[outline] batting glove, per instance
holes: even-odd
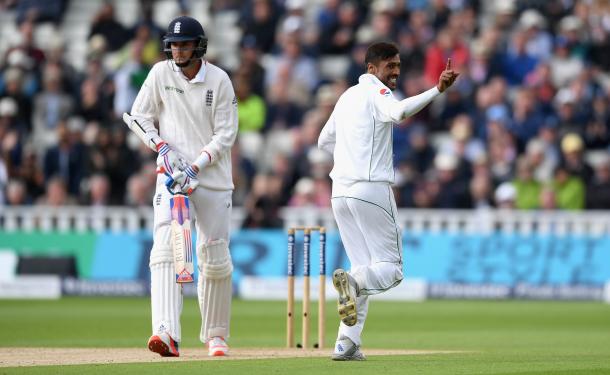
[[[174,151],[170,147],[166,142],[161,142],[157,147],[159,155],[157,159],[157,166],[162,167],[167,173],[171,175],[177,171],[185,169],[187,167],[187,163]]]
[[[198,184],[197,175],[198,169],[195,165],[191,165],[183,170],[179,170],[168,176],[165,184],[168,189],[171,193],[175,194],[179,193],[189,195],[197,188]]]

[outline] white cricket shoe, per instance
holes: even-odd
[[[344,336],[342,336],[336,341],[333,355],[331,357],[332,360],[339,361],[359,361],[366,360],[365,356],[361,353],[359,346],[355,344],[352,340]]]
[[[151,336],[148,342],[148,347],[150,351],[155,352],[164,357],[179,357],[179,346],[178,342],[173,339],[168,333],[164,332]]]
[[[338,313],[343,323],[348,326],[354,326],[357,322],[356,298],[357,292],[357,285],[354,279],[343,269],[339,268],[333,272],[333,284],[339,295],[338,302]]]
[[[223,337],[217,336],[212,338],[207,342],[208,348],[208,356],[224,356],[228,354],[229,348],[226,342]]]

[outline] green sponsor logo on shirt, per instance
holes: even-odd
[[[184,92],[184,90],[171,86],[165,86],[165,90],[168,91],[175,91],[181,94],[185,93]]]

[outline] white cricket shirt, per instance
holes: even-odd
[[[339,99],[329,119],[322,130],[318,142],[318,147],[333,153],[334,165],[330,175],[333,181],[345,185],[361,181],[394,183],[394,179],[392,138],[393,124],[419,111],[440,93],[436,87],[416,96],[399,101],[394,98],[391,90],[372,74],[362,74],[359,79],[359,83],[345,91]]]
[[[160,137],[175,151],[184,157],[191,164],[203,150],[211,155],[211,163],[198,173],[199,186],[217,190],[233,190],[230,153],[236,137],[238,128],[237,102],[231,82],[226,72],[209,62],[203,61],[201,68],[193,80],[188,80],[177,66],[171,61],[163,61],[155,64],[149,73],[132,107],[131,115],[143,117],[153,122],[158,121]]]

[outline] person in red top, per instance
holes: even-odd
[[[459,71],[463,70],[463,66],[467,64],[469,57],[469,53],[468,49],[462,42],[459,36],[452,33],[448,28],[443,28],[437,35],[436,41],[430,46],[426,52],[424,71],[424,75],[429,84],[435,84],[438,80],[438,78],[445,69],[447,59],[450,57],[455,70]]]

